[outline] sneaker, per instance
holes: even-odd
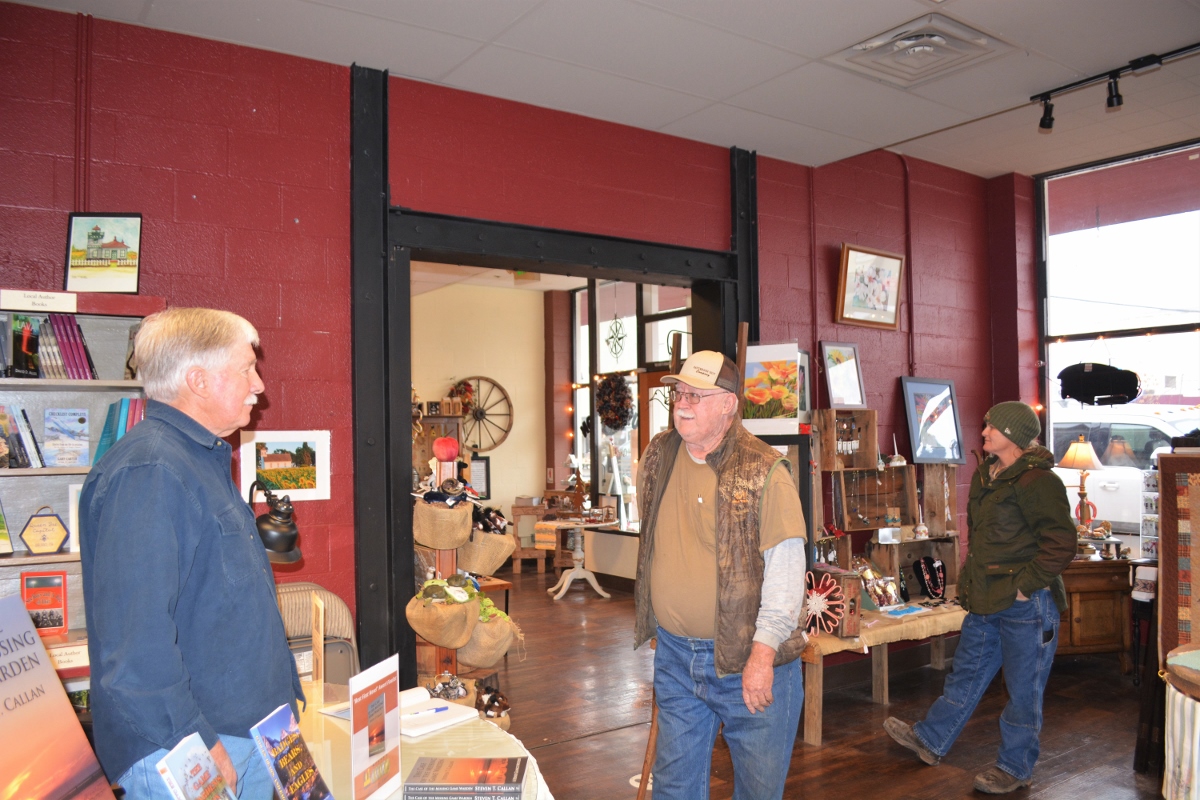
[[[1031,780],[1022,780],[1015,777],[996,766],[992,766],[987,770],[977,775],[974,781],[975,790],[989,794],[1005,794],[1020,788],[1025,788],[1031,786]]]
[[[927,748],[917,736],[910,725],[894,717],[888,717],[883,726],[885,731],[899,744],[917,754],[923,763],[934,766],[939,765],[940,757]]]

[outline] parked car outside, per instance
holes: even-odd
[[[1089,472],[1086,488],[1089,500],[1095,504],[1094,520],[1108,520],[1116,533],[1136,535],[1141,528],[1143,471],[1154,468],[1157,454],[1170,451],[1170,439],[1184,433],[1151,406],[1135,404],[1109,407],[1083,406],[1074,402],[1057,404],[1049,409],[1050,434],[1047,446],[1053,450],[1056,462],[1062,459],[1070,445],[1082,435],[1093,447],[1104,469]],[[1066,486],[1073,509],[1078,502],[1079,470],[1055,467]]]

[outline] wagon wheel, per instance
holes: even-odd
[[[464,379],[473,389],[472,409],[464,414],[464,439],[467,447],[475,453],[490,451],[502,443],[507,437],[512,428],[513,416],[513,407],[509,395],[500,385],[491,379],[483,376],[473,376]]]

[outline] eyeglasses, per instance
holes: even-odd
[[[716,396],[723,393],[719,392],[710,394],[701,394],[694,392],[683,391],[673,388],[669,391],[671,402],[677,402],[681,400],[686,400],[689,405],[696,405],[706,398]]]

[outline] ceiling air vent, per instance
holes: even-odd
[[[1011,51],[1013,47],[999,39],[964,25],[934,12],[868,39],[829,57],[828,61],[903,88],[911,87],[952,73]]]

